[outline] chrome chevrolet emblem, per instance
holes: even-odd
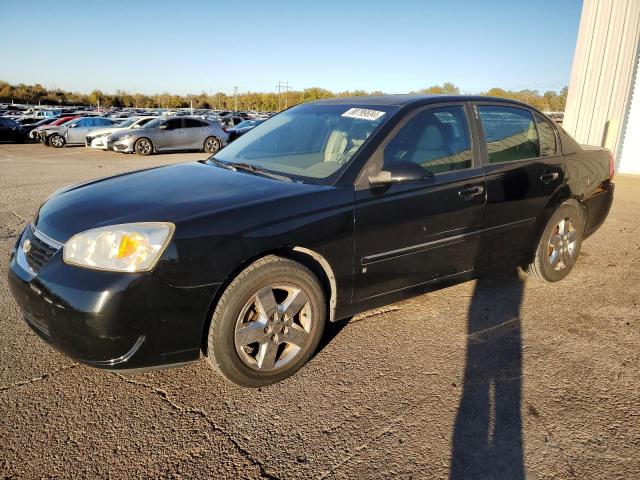
[[[23,244],[22,247],[23,252],[26,254],[28,254],[32,247],[31,242],[29,239],[26,239]]]

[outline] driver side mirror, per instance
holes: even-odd
[[[73,124],[69,125],[69,128],[75,128],[79,125],[77,124]]]
[[[168,129],[168,125],[167,124],[163,124],[159,126],[158,129],[166,130]]]

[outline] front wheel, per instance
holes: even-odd
[[[59,134],[52,134],[48,141],[49,145],[50,145],[56,148],[63,148],[66,142],[63,136]]]
[[[527,268],[527,272],[534,277],[549,282],[553,282],[561,280],[569,274],[577,260],[582,241],[584,229],[583,217],[579,208],[571,203],[564,203],[553,214],[547,224],[537,247],[534,260]]]
[[[207,137],[204,143],[204,148],[205,152],[212,154],[213,154],[217,153],[220,149],[220,142],[216,137],[210,136],[212,137]]]
[[[326,310],[325,297],[319,281],[310,270],[298,262],[277,256],[269,255],[253,263],[238,275],[224,291],[214,311],[208,337],[208,362],[228,380],[242,386],[257,387],[274,383],[291,376],[307,362],[316,350],[324,329]]]
[[[139,155],[146,156],[150,155],[153,151],[153,145],[149,139],[145,138],[141,138],[136,141],[134,145],[134,149],[135,153]]]

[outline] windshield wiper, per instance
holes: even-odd
[[[226,166],[231,167],[235,169],[271,178],[282,181],[293,181],[290,177],[283,175],[277,174],[265,169],[252,165],[248,163],[240,162],[224,162]],[[218,159],[216,162],[220,162]]]
[[[225,162],[223,162],[217,159],[212,156],[206,160],[222,168],[229,170],[236,171],[236,168],[229,164]]]

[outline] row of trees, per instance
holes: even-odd
[[[245,92],[234,96],[219,92],[211,95],[204,92],[199,94],[177,95],[167,93],[148,95],[118,90],[112,95],[96,89],[89,94],[67,91],[59,89],[49,90],[39,84],[31,85],[19,84],[15,86],[0,80],[0,102],[13,102],[22,104],[63,105],[98,105],[106,107],[165,108],[183,108],[191,106],[198,108],[231,109],[269,111],[276,111],[289,106],[309,101],[340,96],[357,96],[383,94],[379,91],[367,92],[362,90],[339,92],[335,93],[321,88],[310,88],[300,91],[290,91],[285,93]],[[494,88],[479,94],[516,99],[546,111],[563,111],[566,103],[567,91],[566,86],[561,92],[547,91],[541,94],[538,90],[526,90],[514,91]],[[445,83],[441,85],[436,85],[411,93],[436,94],[460,94],[460,89],[451,83]]]

